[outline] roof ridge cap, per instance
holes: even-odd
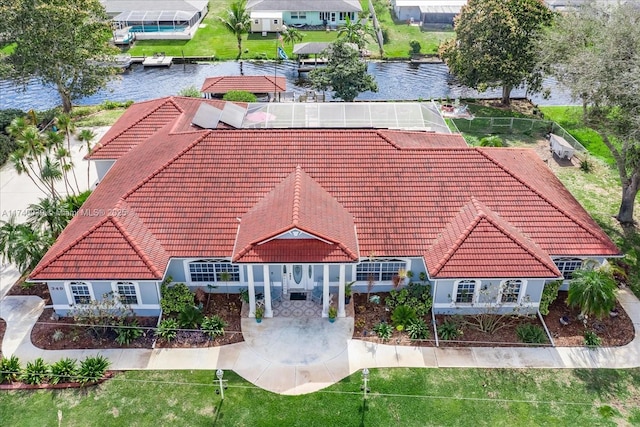
[[[147,267],[156,277],[162,277],[162,273],[157,269],[148,256],[142,249],[136,241],[131,235],[126,228],[116,217],[110,216],[109,218],[114,225],[120,232]],[[147,229],[146,231],[152,235],[152,233]],[[139,218],[140,222],[143,221]]]
[[[473,147],[473,149],[480,153],[483,156],[510,175],[519,182],[533,192],[539,197],[565,216],[574,222],[580,227],[599,241],[604,242],[601,237],[597,235],[579,219],[576,218],[568,212],[550,200],[536,189],[523,180],[508,168],[490,156],[485,150],[478,147]]]
[[[390,145],[398,150],[401,150],[401,147],[381,132],[386,131],[388,131],[388,129],[377,129],[373,130],[378,136]]]
[[[302,169],[300,165],[296,166],[294,181],[292,211],[292,225],[297,228],[299,224],[300,214],[300,209],[302,185]]]
[[[184,155],[196,145],[200,143],[211,131],[207,130],[208,131],[200,131],[202,135],[191,143],[177,154],[163,164],[136,185],[122,196],[121,199],[124,200],[136,191],[142,186],[148,182],[169,166],[171,164]]]
[[[30,276],[38,274],[43,270],[61,257],[81,241],[92,233],[99,227],[109,220],[109,217],[105,217],[87,230],[75,239],[60,251],[50,260],[41,266],[37,266],[29,275]]]

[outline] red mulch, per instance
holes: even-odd
[[[584,338],[585,326],[582,320],[578,320],[579,309],[575,308],[569,308],[565,303],[567,296],[567,292],[560,291],[557,299],[550,305],[549,313],[544,319],[557,346],[584,346]],[[602,340],[602,346],[622,346],[627,344],[633,340],[635,331],[632,321],[619,303],[617,303],[616,307],[619,313],[617,317],[612,317],[608,316],[602,319],[587,319],[587,329],[595,332]],[[570,321],[568,325],[564,326],[560,324],[559,319],[563,316],[568,316]]]
[[[2,357],[2,342],[5,334],[6,328],[6,324],[5,320],[0,318],[0,360]]]
[[[152,348],[155,335],[151,329],[145,329],[143,335],[139,338],[133,341],[127,346],[120,346],[115,340],[117,334],[113,331],[107,331],[103,336],[96,336],[89,327],[75,325],[73,317],[61,317],[57,320],[52,319],[54,312],[52,308],[46,308],[43,312],[34,326],[31,335],[32,343],[37,347],[48,350],[75,349],[93,349],[124,348]],[[157,317],[136,317],[139,326],[147,328],[154,328],[157,323]],[[63,334],[62,338],[57,341],[54,340],[54,334],[56,330],[60,330]]]
[[[7,294],[12,296],[19,295],[24,295],[37,296],[41,297],[44,301],[44,305],[51,305],[52,303],[48,287],[45,283],[39,283],[29,284],[24,282],[24,278],[20,278],[12,287]]]
[[[238,294],[228,294],[211,293],[209,302],[203,301],[205,307],[203,312],[205,316],[210,315],[219,315],[226,322],[225,333],[223,336],[210,340],[208,336],[199,331],[179,331],[177,337],[169,343],[159,338],[156,343],[156,347],[165,348],[179,348],[202,347],[220,346],[244,341],[241,331],[241,315],[242,303]]]

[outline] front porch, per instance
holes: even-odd
[[[328,316],[323,316],[323,305],[321,301],[314,299],[311,291],[290,293],[277,300],[272,300],[271,313],[272,311],[272,318],[322,318]],[[345,317],[350,318],[354,318],[354,306],[352,298],[348,304],[344,304],[345,308]],[[256,316],[249,316],[250,310],[249,304],[245,303],[242,305],[241,318],[253,318]],[[256,306],[264,307],[265,303],[260,294],[257,294]],[[331,305],[335,305],[336,295],[330,292],[330,297]],[[305,298],[296,300],[297,296],[291,294],[303,294]]]

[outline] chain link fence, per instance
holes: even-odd
[[[583,145],[579,142],[567,131],[555,122],[546,120],[541,120],[525,118],[505,117],[478,117],[471,120],[463,119],[450,119],[454,126],[459,132],[464,132],[478,134],[518,134],[535,135],[533,134],[546,135],[552,133],[564,138],[576,151],[586,153],[587,151]]]

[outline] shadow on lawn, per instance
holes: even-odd
[[[640,381],[640,370],[628,370],[624,371],[609,369],[577,369],[573,371],[575,376],[584,383],[586,390],[597,394],[602,398],[616,396],[620,398],[628,394],[628,382],[635,384]]]

